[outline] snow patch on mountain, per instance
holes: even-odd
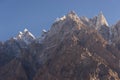
[[[30,32],[29,33],[28,29],[25,28],[23,32],[20,31],[18,35],[14,38],[16,40],[26,42],[24,43],[29,44],[36,39],[34,35]]]
[[[65,14],[64,16],[60,18],[56,18],[55,22],[62,21],[66,19],[66,18]]]

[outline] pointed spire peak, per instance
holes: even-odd
[[[99,12],[98,17],[102,17],[105,18],[103,12],[101,10],[100,13]]]
[[[70,20],[71,19],[76,21],[80,21],[80,19],[78,15],[73,11],[70,11],[66,16],[66,18]]]
[[[102,11],[101,10],[97,17],[97,24],[101,25],[105,25],[108,26],[108,23],[105,17],[106,16],[104,16]]]

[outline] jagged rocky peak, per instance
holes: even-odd
[[[73,17],[71,16],[76,16],[78,15],[74,12],[76,11],[70,11],[66,16]]]
[[[71,19],[76,21],[80,20],[80,19],[77,14],[73,11],[70,11],[69,13],[65,15],[60,18],[58,18],[55,20],[56,22],[61,21],[67,20],[71,20]]]
[[[36,39],[34,35],[27,29],[25,28],[23,32],[20,31],[19,34],[13,39],[23,41],[27,44],[31,43],[32,41]]]
[[[35,39],[35,36],[29,31],[27,31],[29,30],[25,28],[23,32],[20,31],[17,37],[19,39],[31,37],[31,39]]]
[[[103,14],[104,13],[100,12],[97,17],[96,15],[93,19],[93,24],[95,29],[99,31],[98,32],[102,35],[105,40],[109,40],[110,35],[109,30],[109,26],[106,19]]]
[[[37,38],[34,37],[29,30],[26,29],[19,33],[16,37],[9,40],[5,42],[4,43],[0,42],[0,80],[120,80],[120,65],[119,67],[120,59],[120,20],[117,24],[113,25],[111,32],[112,36],[111,39],[112,44],[108,44],[107,43],[109,39],[109,33],[110,33],[108,25],[106,20],[103,14],[101,13],[97,16],[92,19],[90,19],[86,17],[78,17],[74,11],[70,12],[52,25],[51,29],[47,31],[43,29],[41,32],[41,36]],[[99,27],[100,29],[95,30],[96,27]],[[111,45],[115,43],[115,46]],[[100,24],[97,26],[95,25]],[[116,47],[117,45],[118,49]]]
[[[82,26],[83,24],[83,23],[80,19],[78,15],[73,11],[71,11],[64,16],[60,18],[54,23],[53,24],[51,28],[48,33],[49,36],[50,34],[50,36],[55,34],[58,33],[62,33],[62,35],[67,34],[65,33],[71,32],[76,29],[78,30],[82,29],[80,28],[84,26]]]
[[[67,19],[71,19],[75,21],[80,21],[80,19],[78,15],[73,11],[70,11],[66,16]]]
[[[95,25],[95,29],[99,30],[101,26],[108,27],[109,26],[107,21],[102,12],[102,10],[99,14],[91,19],[90,19],[93,25]]]

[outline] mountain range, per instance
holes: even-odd
[[[26,29],[22,32],[21,31],[14,37],[4,42],[0,42],[0,80],[120,80],[120,21],[119,21],[115,24],[111,26],[110,27],[108,23],[102,12],[101,12],[96,16],[92,18],[88,18],[84,16],[80,17],[73,11],[71,11],[64,16],[60,18],[57,18],[48,31],[44,30],[43,29],[42,33],[40,37],[35,37],[30,31]]]

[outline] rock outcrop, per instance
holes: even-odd
[[[119,22],[111,28],[108,24],[105,18],[101,12],[98,16],[97,16],[93,18],[89,19],[86,17],[80,17],[73,11],[72,11],[67,14],[61,18],[59,18],[56,20],[48,31],[44,30],[43,31],[41,37],[39,38],[34,37],[30,32],[26,29],[22,32],[19,33],[17,37],[11,39],[4,42],[0,42],[0,80],[120,80],[120,55],[119,38],[120,40],[119,27],[120,27]],[[111,40],[111,45],[110,43]]]

